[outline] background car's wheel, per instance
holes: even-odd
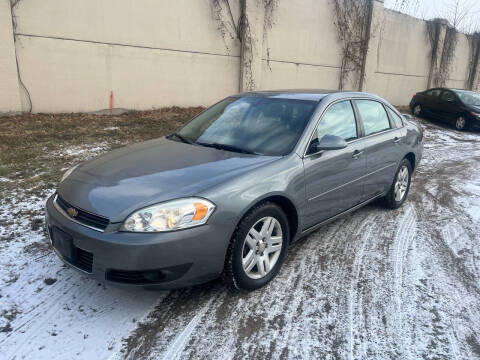
[[[403,159],[398,169],[394,179],[393,183],[388,193],[385,198],[387,206],[392,209],[395,209],[401,206],[405,200],[408,194],[410,186],[412,169],[409,159]]]
[[[456,119],[455,124],[455,126],[457,130],[462,131],[467,129],[467,121],[465,117],[466,116],[460,116]]]
[[[421,105],[419,104],[415,104],[412,109],[413,115],[418,116],[420,116],[422,114],[422,110],[423,110]]]
[[[282,209],[273,203],[266,202],[252,208],[238,225],[232,237],[227,253],[224,274],[224,279],[240,290],[251,291],[266,285],[278,272],[285,258],[288,249],[289,237],[289,231],[288,220]]]

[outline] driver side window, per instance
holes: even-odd
[[[334,135],[342,138],[346,141],[350,141],[357,138],[357,129],[354,111],[350,101],[348,100],[336,103],[329,108],[320,121],[316,131],[317,141],[321,140],[324,135]]]
[[[441,94],[441,99],[448,102],[455,102],[455,95],[450,91],[445,91],[447,90],[443,91],[442,96]]]

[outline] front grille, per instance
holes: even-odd
[[[73,265],[74,265],[80,269],[89,273],[93,272],[92,271],[93,263],[93,254],[89,252],[79,248],[76,248],[75,253],[76,251],[75,259],[73,263]]]
[[[93,214],[73,206],[63,199],[57,194],[56,202],[60,208],[64,211],[67,216],[82,224],[101,230],[103,230],[107,227],[109,223],[109,219],[104,217]],[[69,215],[68,210],[70,207],[76,210],[77,214],[73,217]]]

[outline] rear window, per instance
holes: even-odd
[[[400,116],[391,109],[388,107],[386,107],[387,110],[396,128],[399,128],[403,126],[403,122]]]
[[[436,96],[436,97],[440,96],[441,92],[441,89],[433,89],[428,91],[427,90],[426,95],[431,96]]]
[[[355,102],[359,111],[363,123],[366,136],[380,132],[385,130],[390,129],[390,122],[384,107],[382,104],[376,101],[366,100],[356,100]]]

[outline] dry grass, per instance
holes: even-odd
[[[63,170],[77,160],[75,149],[101,146],[104,151],[130,144],[162,136],[172,132],[203,109],[199,107],[191,108],[170,107],[151,111],[131,112],[116,116],[79,113],[65,114],[28,114],[6,117],[0,117],[0,176],[12,180],[0,182],[0,190],[16,187],[22,182],[23,188],[32,188],[39,191],[44,188],[50,188],[54,187]]]

